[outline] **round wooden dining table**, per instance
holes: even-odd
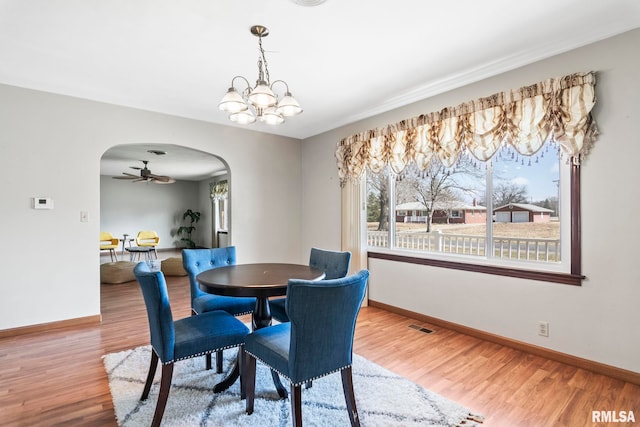
[[[240,297],[256,297],[256,305],[252,315],[252,329],[254,330],[269,326],[272,320],[269,305],[269,297],[286,295],[288,279],[320,280],[325,277],[324,271],[307,265],[280,263],[255,263],[253,264],[239,264],[216,268],[199,273],[196,278],[200,288],[205,292],[218,295]],[[213,389],[218,392],[226,389],[237,380],[239,373],[239,368],[236,364],[231,374]],[[287,392],[282,385],[276,372],[272,371],[272,376],[278,393],[282,398],[286,398]]]

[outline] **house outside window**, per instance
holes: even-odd
[[[560,159],[558,147],[549,142],[535,156],[524,157],[505,147],[488,162],[478,162],[469,156],[461,156],[453,168],[447,168],[434,161],[425,172],[408,171],[399,175],[387,172],[367,175],[367,235],[368,249],[374,251],[382,249],[414,256],[434,257],[465,262],[480,262],[501,266],[511,266],[569,272],[570,264],[564,261],[563,246],[571,246],[570,234],[560,232],[569,230],[570,215],[560,216],[560,207],[569,206],[570,190],[568,185],[563,186],[563,178],[568,181],[570,165]],[[387,206],[387,212],[381,216],[379,206]]]

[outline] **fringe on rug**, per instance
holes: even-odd
[[[466,419],[462,420],[456,427],[473,427],[483,423],[484,422],[484,418],[482,415],[469,413]]]

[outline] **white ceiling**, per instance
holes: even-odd
[[[148,161],[147,167],[156,175],[169,176],[178,180],[199,181],[226,172],[226,165],[218,158],[210,154],[187,148],[182,146],[165,144],[130,144],[128,145],[119,145],[111,148],[104,153],[101,160],[101,175],[112,176],[121,176],[125,172],[130,174],[139,175],[141,170],[131,168],[144,168],[143,160]],[[163,155],[157,155],[148,151],[157,150],[167,153]]]
[[[316,7],[304,7],[287,0],[0,0],[0,83],[63,94],[228,125],[233,125],[216,106],[235,75],[243,75],[253,83],[257,76],[258,40],[248,30],[254,24],[266,25],[271,33],[263,40],[272,80],[284,79],[305,111],[276,128],[258,122],[250,126],[255,130],[302,139],[599,40],[640,27],[640,0],[585,1],[581,0],[330,0]]]

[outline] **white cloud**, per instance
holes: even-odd
[[[530,181],[527,178],[523,177],[516,177],[512,179],[511,182],[517,185],[526,186],[528,185]]]

